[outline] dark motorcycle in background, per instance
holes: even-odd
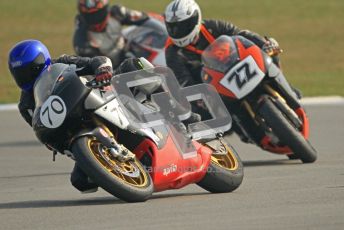
[[[305,111],[298,99],[295,93],[291,88],[281,70],[273,62],[271,57],[264,52],[257,46],[247,39],[241,36],[221,36],[208,47],[204,52],[202,56],[202,61],[204,66],[202,72],[202,78],[203,82],[208,83],[214,86],[222,97],[233,119],[233,127],[235,131],[241,138],[244,142],[255,143],[263,149],[274,153],[285,154],[291,159],[299,159],[304,163],[311,163],[317,160],[317,153],[308,140],[309,136],[309,122]]]
[[[123,27],[115,20],[111,20],[111,26],[105,31],[100,33],[98,32],[88,32],[88,36],[91,41],[91,46],[99,49],[100,53],[110,58],[115,69],[119,65],[124,58],[134,57],[138,58],[143,57],[149,61],[155,66],[166,66],[164,47],[167,39],[167,32],[165,27],[163,18],[161,15],[154,13],[149,13],[149,18],[142,25],[134,25]]]
[[[146,201],[153,193],[170,189],[177,189],[192,183],[196,183],[203,188],[213,193],[226,192],[231,192],[239,187],[243,178],[243,165],[238,155],[232,147],[219,135],[231,127],[231,119],[216,90],[205,84],[190,89],[180,88],[172,71],[165,67],[161,67],[133,72],[116,76],[112,80],[112,86],[97,88],[91,86],[92,76],[80,77],[75,73],[76,65],[55,64],[44,71],[34,87],[34,95],[36,106],[33,118],[33,128],[39,140],[57,152],[70,156],[89,177],[95,183],[111,194],[125,201],[132,202]],[[190,117],[190,101],[201,97],[210,104],[217,104],[216,108],[210,109],[214,119],[186,124],[182,122]],[[152,94],[158,87],[163,89],[160,93]],[[142,100],[142,95],[152,100]]]

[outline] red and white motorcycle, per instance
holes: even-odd
[[[212,84],[221,96],[232,116],[234,121],[234,129],[243,141],[254,143],[266,150],[274,153],[285,154],[292,159],[301,159],[303,163],[311,163],[315,161],[317,157],[316,151],[308,141],[309,135],[309,122],[304,109],[297,98],[296,94],[291,88],[280,69],[273,62],[271,57],[264,52],[257,46],[247,39],[241,36],[221,36],[210,45],[204,52],[202,56],[202,61],[204,65],[202,73],[202,78],[204,82]]]

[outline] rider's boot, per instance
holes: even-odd
[[[75,163],[73,170],[71,174],[70,180],[73,186],[82,193],[89,193],[96,192],[98,189],[98,185],[91,181],[89,177],[85,174],[79,166]]]

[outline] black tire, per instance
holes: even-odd
[[[293,158],[295,159],[299,158],[303,163],[311,163],[317,160],[317,153],[315,149],[311,145],[303,136],[288,120],[282,113],[275,105],[271,100],[274,100],[267,97],[261,105],[259,111],[260,116],[264,119],[266,124],[271,128],[273,133],[278,137],[280,141],[291,149],[294,154]]]
[[[143,202],[150,198],[153,192],[153,184],[151,178],[142,165],[137,159],[129,161],[121,165],[120,162],[110,156],[109,159],[105,159],[98,151],[101,144],[95,137],[87,136],[78,139],[73,143],[72,148],[73,155],[74,155],[78,164],[82,169],[93,181],[95,183],[111,194],[127,202]],[[130,170],[134,170],[135,173],[139,172],[139,175],[134,176],[130,175]],[[126,170],[129,176],[122,173],[121,169]],[[117,169],[108,163],[110,158],[110,164],[116,165]],[[94,147],[98,144],[98,148]]]
[[[237,189],[242,183],[244,174],[243,169],[243,165],[241,160],[239,156],[232,146],[227,143],[225,144],[223,140],[222,144],[227,150],[225,155],[220,155],[212,154],[211,162],[205,175],[203,179],[196,184],[204,189],[210,192],[215,193],[224,193],[231,192]]]

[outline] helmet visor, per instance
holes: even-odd
[[[84,18],[87,24],[92,25],[94,25],[102,23],[106,20],[108,13],[108,7],[106,6],[94,12],[86,13],[82,13],[82,15]]]
[[[184,37],[190,34],[194,29],[198,23],[199,19],[199,15],[197,11],[195,11],[193,15],[189,18],[185,20],[177,22],[169,22],[165,21],[167,30],[170,37],[174,38],[175,39],[179,39]]]
[[[32,87],[36,79],[44,68],[45,66],[45,59],[43,54],[41,53],[36,57],[34,61],[26,65],[16,68],[10,68],[12,74],[16,82],[19,87],[24,89],[28,89]]]

